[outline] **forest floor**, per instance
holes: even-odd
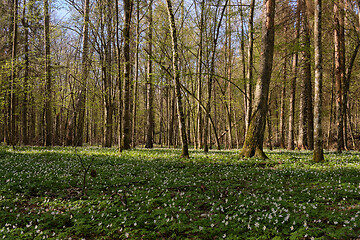
[[[190,159],[180,158],[180,150],[172,149],[136,149],[119,154],[116,149],[91,148],[35,147],[20,147],[15,150],[7,147],[0,147],[0,239],[177,239],[360,239],[360,152],[345,152],[341,154],[326,152],[326,163],[313,163],[311,152],[287,151],[266,151],[271,160],[239,159],[239,151],[212,151],[207,154],[192,149]]]

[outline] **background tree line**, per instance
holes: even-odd
[[[161,146],[179,146],[185,143],[206,151],[213,146],[217,148],[242,148],[250,123],[256,113],[255,87],[262,74],[262,41],[266,4],[274,4],[274,48],[266,108],[263,136],[264,143],[268,148],[314,149],[314,108],[319,104],[315,93],[317,86],[315,80],[316,41],[314,37],[317,2],[310,0],[269,0],[265,1],[245,0],[126,0],[122,1],[78,0],[55,1],[13,0],[2,0],[0,7],[0,67],[0,140],[10,145],[100,145],[108,147],[118,144],[120,149],[142,146],[152,148],[155,144]],[[357,149],[360,138],[358,88],[358,72],[360,68],[357,55],[360,44],[359,2],[350,0],[332,0],[321,7],[322,25],[322,99],[321,117],[325,148],[341,151],[345,149]]]

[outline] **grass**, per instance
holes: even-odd
[[[192,150],[190,159],[179,158],[181,151],[174,149],[138,149],[118,154],[115,149],[92,148],[63,148],[23,147],[14,151],[10,148],[0,147],[0,239],[126,239],[230,239],[360,239],[360,154],[356,152],[347,152],[340,154],[326,153],[326,163],[313,163],[311,152],[285,151],[275,151],[267,152],[270,160],[238,159],[239,151],[213,151],[208,154]]]

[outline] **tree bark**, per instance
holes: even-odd
[[[296,86],[298,70],[298,50],[300,31],[300,1],[302,0],[298,0],[296,14],[296,25],[295,30],[296,34],[295,39],[295,44],[294,48],[295,52],[293,54],[292,68],[293,76],[291,80],[290,92],[289,111],[289,122],[288,141],[287,148],[290,150],[294,150],[295,146],[294,142],[295,136],[295,112]]]
[[[44,0],[44,33],[45,55],[45,82],[46,86],[45,93],[45,146],[49,146],[53,144],[53,129],[52,96],[52,79],[51,72],[50,49],[50,24],[49,7],[48,0]]]
[[[303,32],[302,39],[302,88],[300,101],[299,124],[298,149],[313,149],[313,106],[312,101],[311,66],[310,39],[309,20],[307,14],[307,9],[306,0],[301,0],[302,22],[302,28]]]
[[[24,90],[24,94],[22,106],[22,126],[23,142],[24,146],[29,144],[28,117],[28,105],[29,101],[28,97],[29,87],[29,28],[28,24],[26,20],[26,0],[24,0],[24,3],[22,20],[24,28],[24,62],[24,84],[23,88]]]
[[[13,3],[13,21],[12,38],[11,61],[11,67],[10,92],[9,111],[8,128],[9,126],[8,135],[8,140],[10,145],[15,146],[17,138],[16,127],[16,102],[15,97],[16,99],[15,90],[16,66],[17,58],[18,32],[18,0],[14,0]]]
[[[249,127],[250,121],[252,115],[253,101],[253,84],[254,86],[253,79],[253,61],[254,29],[254,23],[253,25],[254,16],[255,0],[252,0],[250,5],[249,20],[248,25],[249,29],[249,33],[248,52],[248,66],[246,78],[247,82],[246,87],[247,91],[247,96],[245,96],[245,113],[245,134],[246,136]]]
[[[204,152],[208,152],[209,150],[209,125],[211,109],[211,100],[213,88],[213,82],[215,75],[215,60],[217,44],[218,38],[219,38],[220,28],[225,11],[225,10],[227,6],[228,0],[226,0],[223,6],[219,22],[215,25],[216,27],[214,31],[214,38],[212,48],[212,52],[210,66],[210,73],[208,79],[208,84],[207,89],[208,97],[207,101],[205,117],[204,136]],[[214,124],[214,132],[216,136],[216,129]],[[219,149],[220,148],[219,144],[218,144],[217,144]],[[218,139],[216,139],[217,143],[218,143]],[[216,19],[216,14],[215,17]]]
[[[181,89],[180,81],[179,62],[179,58],[177,38],[177,32],[176,27],[175,20],[172,7],[171,0],[166,0],[169,19],[172,44],[173,72],[173,76],[175,87],[177,102],[177,106],[179,123],[179,127],[182,146],[182,152],[181,156],[185,158],[189,158],[188,146],[185,125],[185,118],[183,110],[182,102]]]
[[[336,113],[337,135],[337,142],[336,149],[339,153],[344,150],[343,122],[344,117],[343,116],[343,104],[342,106],[343,98],[343,86],[345,70],[344,63],[345,65],[345,55],[343,46],[344,36],[344,12],[342,8],[342,0],[334,1],[334,22],[335,26],[334,31],[334,37],[335,59],[335,80],[336,102]]]
[[[124,45],[123,49],[124,53],[124,62],[125,66],[124,71],[124,104],[123,127],[123,136],[122,140],[121,149],[124,150],[130,149],[131,145],[131,129],[130,98],[130,87],[131,83],[130,74],[131,69],[130,54],[130,46],[131,36],[130,34],[131,16],[133,1],[131,0],[123,0],[124,4],[124,11],[125,11],[123,35],[124,39]]]
[[[314,145],[313,160],[316,162],[320,162],[324,161],[323,146],[322,121],[322,77],[323,73],[322,64],[322,21],[321,16],[322,18],[322,0],[315,0],[315,6],[314,29],[315,67],[315,87],[314,110]]]
[[[285,51],[285,55],[283,69],[283,78],[281,94],[280,113],[280,120],[279,124],[280,132],[280,148],[285,148],[285,107],[286,91],[287,73],[288,75],[287,68],[287,63],[288,59],[287,55],[287,51]],[[285,36],[287,36],[287,29],[285,29]]]
[[[205,5],[204,0],[202,0],[201,3],[201,17],[200,21],[199,38],[198,60],[197,63],[197,97],[199,101],[197,105],[197,126],[196,124],[197,132],[197,140],[196,144],[197,148],[198,149],[202,148],[203,140],[202,135],[203,137],[203,119],[201,106],[202,94],[202,86],[203,76],[202,72],[203,50],[203,43],[204,21],[204,3]]]
[[[112,26],[112,0],[107,0],[106,5],[106,26],[107,32],[105,48],[104,54],[105,54],[104,58],[105,62],[103,67],[104,71],[105,103],[104,110],[105,119],[104,126],[104,147],[111,147],[113,138],[113,105],[112,90],[113,86],[112,81],[112,47],[113,31]]]
[[[85,109],[87,90],[87,81],[89,73],[88,66],[88,58],[89,46],[88,42],[89,8],[89,0],[85,0],[84,5],[84,17],[83,36],[82,40],[83,44],[82,49],[82,65],[81,84],[79,93],[76,102],[75,109],[76,115],[78,118],[77,120],[73,120],[72,123],[76,123],[76,128],[74,129],[75,133],[75,140],[74,144],[77,146],[83,146],[83,141],[85,118]]]
[[[268,107],[268,102],[269,88],[271,77],[273,60],[274,44],[274,35],[275,0],[264,0],[264,17],[262,29],[262,38],[259,71],[259,78],[256,86],[254,102],[254,111],[251,118],[250,123],[245,139],[244,145],[240,155],[242,157],[252,157],[254,156],[259,158],[266,159],[267,157],[263,151],[263,146],[266,118]]]
[[[146,141],[145,148],[153,148],[154,137],[153,135],[154,131],[154,127],[153,104],[153,81],[152,52],[152,46],[153,36],[152,38],[153,32],[152,34],[153,28],[153,8],[153,0],[149,0],[148,3],[148,30],[147,43],[148,47],[147,52],[147,66],[146,89],[146,95],[147,99],[146,112],[147,116],[146,117]]]
[[[132,147],[135,148],[137,143],[137,134],[136,130],[137,112],[138,91],[139,65],[139,56],[140,26],[140,0],[137,0],[136,3],[136,19],[137,22],[136,27],[136,38],[135,42],[136,46],[135,53],[135,59],[134,82],[133,105],[132,126]]]

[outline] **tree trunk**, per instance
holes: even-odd
[[[16,68],[17,56],[18,34],[18,0],[14,0],[13,3],[13,20],[12,39],[11,62],[11,66],[10,93],[9,110],[8,129],[9,127],[8,134],[8,143],[13,146],[15,145],[17,140],[16,125],[16,101],[15,88]]]
[[[48,0],[44,0],[44,33],[45,55],[45,80],[46,84],[45,95],[45,146],[49,146],[53,144],[53,129],[52,96],[52,78],[51,74],[50,51],[50,24],[49,7]]]
[[[247,82],[246,86],[247,90],[247,96],[245,96],[245,104],[246,108],[245,119],[245,134],[246,136],[248,130],[252,114],[253,102],[253,53],[254,31],[254,23],[253,25],[254,16],[255,0],[252,0],[250,5],[249,20],[248,24],[249,28],[249,32],[248,53],[248,62],[247,77],[246,75]]]
[[[312,97],[311,74],[311,62],[310,43],[310,39],[309,20],[307,15],[307,11],[306,0],[302,0],[301,8],[302,12],[303,19],[302,24],[303,31],[302,44],[302,88],[300,102],[299,125],[298,148],[301,149],[313,149],[313,114]]]
[[[232,149],[233,145],[233,141],[232,137],[233,133],[232,128],[232,114],[231,116],[232,108],[232,103],[231,105],[232,99],[231,83],[232,73],[232,48],[231,50],[232,43],[232,39],[231,18],[231,13],[230,9],[228,13],[227,38],[227,58],[228,56],[227,63],[227,70],[226,68],[227,74],[227,79],[229,80],[227,86],[227,97],[228,107],[226,108],[227,112],[227,126],[228,132],[227,137],[228,149]],[[231,0],[229,0],[230,2],[230,6],[231,4]]]
[[[112,41],[113,37],[112,20],[112,8],[111,3],[113,1],[107,0],[106,9],[106,26],[107,32],[105,48],[104,55],[105,53],[104,60],[105,60],[103,68],[104,70],[104,76],[105,98],[105,102],[104,113],[105,117],[104,128],[104,147],[112,147],[113,127],[113,112],[112,89]]]
[[[176,27],[175,20],[172,7],[171,0],[166,0],[169,19],[171,35],[172,43],[173,66],[173,76],[175,87],[177,102],[177,106],[179,123],[179,127],[182,146],[182,152],[181,156],[187,158],[189,157],[187,138],[186,134],[185,119],[182,103],[181,88],[180,82],[179,61],[179,56],[177,38],[177,32]]]
[[[342,85],[344,81],[345,67],[344,68],[345,60],[344,61],[345,55],[343,46],[344,36],[344,12],[342,6],[342,0],[334,2],[334,20],[335,26],[334,31],[335,65],[335,78],[336,100],[336,113],[337,135],[337,142],[336,149],[339,153],[344,150],[343,122],[344,117],[343,116],[343,104],[342,106],[343,99],[342,92],[343,94],[343,89]]]
[[[208,152],[209,150],[208,142],[209,134],[208,136],[209,129],[209,125],[211,109],[211,99],[213,88],[212,86],[215,75],[215,60],[217,44],[218,38],[219,38],[220,28],[225,11],[225,10],[227,6],[228,0],[226,0],[222,10],[219,22],[215,25],[213,45],[212,46],[212,53],[210,65],[210,73],[208,79],[208,97],[207,101],[205,117],[204,136],[204,152]],[[214,133],[216,134],[216,126],[214,123]],[[219,149],[218,139],[216,139],[218,147]],[[216,15],[215,13],[215,17],[216,19]]]
[[[285,147],[285,107],[286,91],[287,73],[288,75],[287,68],[287,63],[288,59],[287,55],[287,51],[285,50],[284,64],[283,67],[283,78],[281,94],[280,113],[280,120],[279,124],[280,132],[280,148],[284,149]],[[287,36],[287,28],[285,28],[285,36]]]
[[[152,45],[153,37],[152,39],[153,23],[153,9],[152,11],[153,5],[153,0],[149,0],[148,3],[148,32],[147,41],[148,45],[147,54],[147,64],[146,95],[147,99],[146,112],[146,130],[147,128],[146,137],[146,141],[145,148],[153,148],[154,137],[153,135],[154,131],[154,127],[153,104],[153,81],[152,52]]]
[[[314,110],[314,145],[313,160],[316,162],[320,162],[324,161],[323,146],[322,121],[322,70],[322,23],[321,19],[322,15],[322,0],[315,0],[315,6],[314,29],[314,39],[315,61],[315,87]]]
[[[123,136],[122,140],[121,149],[124,150],[130,149],[131,145],[131,129],[130,98],[130,87],[131,83],[130,74],[131,69],[130,54],[130,45],[131,37],[130,32],[132,5],[133,4],[132,0],[124,0],[124,11],[125,13],[123,34],[124,40],[124,60],[125,64],[124,73],[124,100],[123,131]]]
[[[87,89],[87,81],[89,73],[88,66],[88,55],[89,49],[88,42],[89,8],[89,0],[85,0],[84,7],[84,22],[83,31],[82,62],[82,70],[80,91],[78,95],[75,112],[77,113],[78,119],[76,122],[77,123],[75,131],[76,131],[74,144],[77,146],[83,146],[83,141],[85,117],[85,109]]]
[[[197,140],[196,144],[197,148],[198,149],[202,148],[203,142],[203,137],[202,139],[203,133],[203,119],[201,106],[202,96],[202,86],[203,76],[202,72],[203,50],[203,43],[204,21],[204,0],[202,0],[201,3],[201,16],[199,34],[199,48],[198,52],[197,71],[197,86],[198,88],[197,93],[197,97],[199,101],[197,107],[197,126],[196,124],[197,132]]]
[[[137,110],[138,87],[139,69],[139,56],[140,26],[140,0],[137,0],[137,11],[136,15],[137,17],[136,22],[137,20],[136,29],[136,38],[135,42],[136,46],[135,53],[135,57],[134,84],[133,102],[132,129],[132,146],[134,149],[137,143],[136,141],[137,137],[136,134],[137,134],[136,130]],[[121,93],[121,88],[120,91]]]
[[[264,0],[264,17],[262,29],[262,39],[259,72],[259,78],[256,86],[254,104],[254,111],[251,118],[250,123],[245,139],[244,145],[240,155],[242,157],[256,157],[266,159],[267,157],[263,151],[263,146],[266,118],[268,107],[268,102],[269,88],[271,77],[273,60],[274,44],[274,35],[275,0]]]
[[[294,150],[295,146],[294,140],[295,138],[295,110],[296,86],[298,70],[298,50],[300,31],[300,1],[302,0],[298,0],[297,8],[296,13],[296,28],[295,45],[294,47],[295,51],[293,55],[292,69],[293,75],[291,82],[290,94],[289,111],[289,124],[288,139],[288,143],[287,148],[290,150]]]
[[[22,126],[23,142],[24,146],[29,144],[28,122],[28,105],[29,99],[28,101],[29,83],[29,28],[28,24],[26,20],[26,0],[24,0],[23,14],[22,18],[24,29],[24,62],[24,87],[23,85],[24,93],[22,107]]]

